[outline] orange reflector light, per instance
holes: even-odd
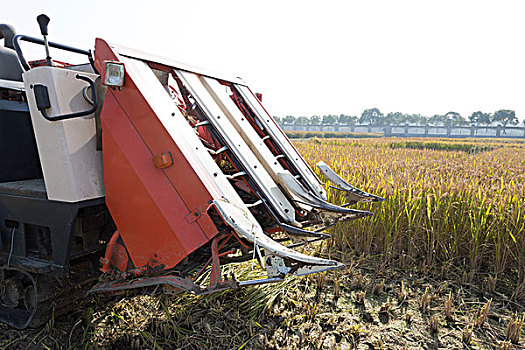
[[[159,155],[154,156],[153,158],[153,162],[155,167],[161,169],[166,168],[172,165],[173,165],[173,160],[172,156],[170,152],[166,152]]]

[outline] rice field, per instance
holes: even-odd
[[[385,198],[385,202],[357,205],[358,209],[370,210],[376,214],[368,218],[339,224],[330,230],[332,239],[305,248],[312,254],[338,259],[346,264],[345,269],[298,278],[289,278],[280,283],[197,297],[186,294],[164,295],[152,291],[138,295],[126,293],[115,296],[99,295],[88,298],[76,311],[65,317],[51,321],[42,329],[16,331],[0,325],[0,349],[352,349],[458,349],[523,349],[523,327],[525,320],[525,142],[502,140],[399,139],[391,138],[345,139],[311,139],[293,141],[312,168],[322,159],[351,184]],[[258,278],[250,263],[227,267],[241,279]],[[340,204],[346,203],[343,195],[330,188],[330,201]]]
[[[418,264],[423,271],[434,270],[444,275],[453,271],[469,282],[486,284],[493,291],[500,291],[518,300],[525,298],[525,142],[494,141],[484,142],[417,139],[405,140],[383,138],[356,140],[300,141],[295,145],[312,166],[323,159],[346,180],[357,187],[386,198],[382,204],[362,205],[360,209],[371,210],[376,214],[368,219],[341,224],[335,228],[333,245],[341,251],[362,254],[379,253],[386,262]],[[331,201],[342,204],[345,199],[333,190],[329,194]]]

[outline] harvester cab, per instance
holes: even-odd
[[[0,26],[5,45],[0,54],[0,320],[18,329],[43,324],[53,310],[56,315],[66,310],[91,287],[90,292],[106,292],[162,286],[164,290],[203,294],[244,286],[280,281],[288,275],[304,275],[343,267],[340,262],[301,254],[292,248],[330,237],[324,230],[338,222],[368,216],[372,213],[328,203],[326,189],[252,91],[242,79],[212,72],[96,39],[94,52],[47,41],[49,17],[38,16],[42,39],[16,34],[11,26]],[[354,188],[322,162],[317,165],[324,177],[347,195],[348,204],[383,200],[376,196]],[[224,264],[253,260],[266,272],[266,276],[253,280],[239,280],[235,275],[223,276]],[[73,65],[51,59],[50,50],[63,50],[86,56],[87,64]],[[45,60],[26,62],[21,42],[43,45],[47,51]]]

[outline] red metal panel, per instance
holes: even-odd
[[[221,197],[221,193],[212,181],[201,177],[195,172],[186,158],[190,155],[184,155],[177,146],[153,111],[144,97],[137,88],[130,76],[126,72],[125,83],[121,91],[113,90],[112,93],[150,151],[154,154],[159,154],[167,152],[171,152],[175,166],[169,167],[163,170],[167,177],[181,197],[189,210],[203,214],[210,200]],[[120,57],[104,40],[97,38],[95,48],[95,63],[99,71],[104,69],[103,64],[104,60],[112,60],[119,61]],[[217,231],[215,226],[208,215],[202,215],[197,222],[209,240],[216,235]],[[202,182],[206,180],[206,185]],[[174,112],[176,107],[174,103]]]
[[[117,269],[122,272],[125,272],[127,268],[129,259],[128,254],[128,253],[125,247],[119,243],[116,243],[114,247],[114,248],[111,261],[111,265],[115,267]]]
[[[191,223],[184,217],[191,212],[162,170],[154,167],[152,160],[153,155],[116,100],[112,91],[107,92],[102,112],[104,177],[106,193],[106,202],[132,260],[136,267],[164,265],[165,268],[171,268],[190,253],[209,241],[199,225],[200,219]],[[204,214],[201,219],[208,218]]]

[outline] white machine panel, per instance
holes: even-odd
[[[84,99],[83,90],[88,84],[84,81],[75,78],[77,71],[53,67],[38,67],[25,72],[23,76],[30,112],[43,172],[48,199],[67,202],[75,202],[103,197],[104,193],[102,162],[102,152],[96,150],[96,128],[94,114],[89,116],[60,121],[49,121],[45,119],[37,108],[32,86],[36,84],[47,85],[51,107],[45,111],[50,117],[88,110],[92,106]],[[94,81],[99,76],[91,73],[80,73]]]
[[[175,71],[214,126],[220,133],[228,146],[243,165],[246,171],[257,184],[262,192],[279,215],[288,223],[295,223],[295,209],[281,191],[268,172],[261,163],[250,147],[244,140],[223,112],[196,74],[177,70]]]
[[[204,85],[238,133],[248,145],[269,174],[275,182],[281,185],[291,198],[295,199],[293,191],[289,191],[288,182],[283,180],[282,174],[287,174],[286,179],[291,179],[297,183],[295,187],[301,188],[300,183],[286,170],[282,166],[249,122],[228,95],[224,88],[216,79],[207,77],[200,78]]]
[[[279,127],[269,116],[269,115],[248,87],[237,84],[236,83],[235,86],[243,98],[248,104],[256,115],[261,123],[275,142],[279,145],[284,154],[292,163],[301,176],[304,178],[315,195],[325,200],[327,199],[327,194],[325,189],[315,174],[306,163],[304,159],[286,137],[282,130]]]

